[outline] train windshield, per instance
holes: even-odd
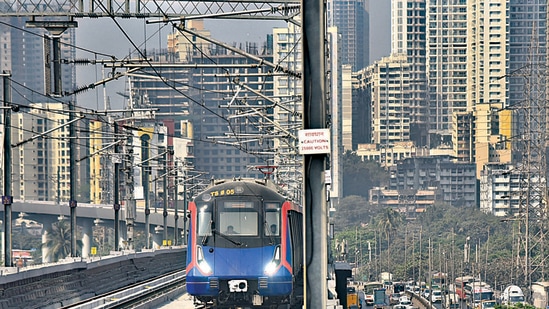
[[[199,211],[198,212],[198,221],[197,226],[198,236],[211,236],[212,232],[211,230],[212,216],[211,207],[210,209],[209,205],[205,204],[198,207]]]
[[[220,232],[225,235],[238,234],[238,236],[258,236],[258,214],[255,206],[253,202],[231,201],[225,201],[219,213],[219,224]]]
[[[264,204],[265,206],[265,236],[280,236],[280,203],[273,203],[269,202]]]

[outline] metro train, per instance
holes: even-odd
[[[204,191],[196,196],[188,205],[190,219],[186,268],[186,282],[187,292],[194,297],[195,306],[203,308],[292,308],[303,308],[303,221],[302,208],[283,196],[272,182],[265,180],[216,180]]]

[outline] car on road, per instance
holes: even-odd
[[[430,289],[426,289],[422,292],[421,296],[426,299],[429,300],[431,290],[430,292]]]
[[[374,295],[372,294],[366,294],[365,297],[365,302],[367,306],[373,306],[374,304]]]
[[[435,303],[436,302],[442,302],[442,297],[443,295],[441,290],[433,290],[431,296],[431,302]]]
[[[404,305],[398,304],[391,307],[394,309],[418,309],[418,308],[413,306],[413,305],[409,304],[411,305]]]
[[[401,296],[399,299],[399,305],[406,305],[404,306],[412,305],[411,299],[407,296]]]

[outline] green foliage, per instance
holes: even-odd
[[[495,309],[534,309],[537,307],[527,304],[518,303],[510,306],[506,305],[499,305],[499,304],[495,306]]]
[[[375,210],[370,207],[368,201],[362,196],[354,195],[353,195],[342,198],[340,201],[336,211],[334,214],[334,219],[335,227],[336,231],[340,231],[346,227],[351,226],[359,226],[362,224],[368,223],[371,219],[376,213]]]
[[[71,255],[71,234],[70,225],[66,220],[63,220],[53,223],[51,227],[47,229],[46,242],[42,245],[48,248],[46,258],[54,262],[67,257]],[[82,241],[77,239],[77,251],[81,251],[82,245]]]
[[[381,212],[375,217],[374,221],[379,230],[385,233],[387,237],[393,234],[400,226],[404,222],[405,218],[399,213],[391,208],[385,208],[385,210]]]
[[[12,249],[31,250],[32,259],[34,264],[37,264],[41,262],[41,250],[42,244],[41,235],[34,235],[30,233],[27,230],[23,229],[18,232],[14,232],[12,235]]]
[[[454,207],[443,204],[437,204],[429,208],[414,221],[407,221],[397,212],[391,209],[382,210],[370,218],[370,222],[347,226],[336,233],[337,242],[346,239],[348,250],[347,261],[353,263],[358,258],[358,265],[364,266],[358,270],[362,276],[374,278],[382,271],[393,272],[396,280],[414,278],[426,281],[429,268],[429,259],[431,263],[431,271],[443,271],[455,276],[474,273],[489,283],[496,284],[498,289],[511,284],[518,284],[517,277],[521,275],[521,269],[516,264],[516,244],[519,238],[517,222],[503,222],[497,217],[483,213],[474,208]],[[469,248],[469,261],[465,261],[464,248],[467,241]],[[355,256],[356,248],[361,248],[362,255]],[[369,262],[369,254],[373,256]],[[349,225],[353,221],[348,219]]]
[[[13,233],[12,236],[12,249],[30,250],[33,249],[40,248],[41,246],[41,236],[39,235],[37,236],[29,233],[25,231],[18,233]]]
[[[382,210],[375,206],[371,206],[368,202],[369,190],[377,186],[383,186],[388,184],[389,174],[375,162],[369,161],[364,161],[351,151],[347,151],[343,157],[343,198],[340,200],[334,215],[334,224],[336,231],[341,231],[348,227],[361,226],[369,223]]]
[[[343,196],[347,196],[356,195],[364,197],[367,201],[369,194],[369,190],[374,187],[384,186],[388,184],[389,176],[388,172],[383,169],[377,162],[371,161],[363,161],[354,153],[348,150],[343,156],[342,162],[343,168]]]

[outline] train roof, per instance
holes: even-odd
[[[268,198],[289,199],[283,190],[269,179],[265,179],[237,178],[232,179],[212,179],[209,186],[195,197],[195,200],[200,200],[204,194],[210,194],[215,191],[229,190],[234,189],[236,194],[249,195],[256,195],[271,196]]]
[[[229,187],[233,186],[237,183],[241,184],[246,187],[251,188],[267,188],[283,196],[281,188],[274,183],[268,179],[264,179],[260,180],[261,179],[243,178],[236,178],[234,179],[212,179],[209,186],[206,188],[205,192],[210,190],[214,188],[218,188]]]

